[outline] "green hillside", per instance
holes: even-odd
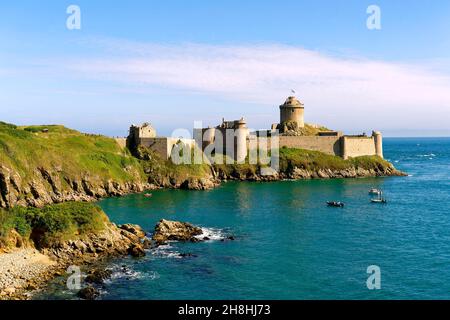
[[[145,176],[137,159],[131,156],[129,152],[121,148],[114,139],[98,135],[85,134],[58,125],[42,126],[30,126],[20,127],[0,122],[0,164],[18,173],[22,179],[22,183],[31,181],[39,173],[36,169],[41,168],[59,173],[62,176],[71,180],[78,179],[81,175],[86,175],[97,180],[113,180],[119,182],[144,180]]]

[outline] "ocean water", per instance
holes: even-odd
[[[288,181],[269,183],[227,183],[212,191],[161,190],[153,192],[152,199],[137,195],[102,200],[100,204],[115,223],[137,223],[150,232],[161,218],[186,221],[206,228],[213,240],[201,243],[174,243],[149,252],[144,259],[128,258],[115,260],[109,265],[115,270],[113,279],[106,282],[101,299],[450,299],[450,139],[425,138],[385,139],[385,157],[394,163],[397,168],[408,173],[408,177],[298,181]],[[57,278],[48,289],[36,298],[45,299],[71,299],[75,296],[62,285],[63,280]],[[367,269],[371,265],[378,265],[381,271],[381,290],[367,290]],[[368,192],[371,187],[382,188],[388,201],[386,205],[371,204]],[[345,208],[330,208],[325,205],[326,200],[336,200],[346,202]],[[236,237],[236,241],[219,241],[229,235]],[[191,257],[180,258],[179,253],[192,253]]]

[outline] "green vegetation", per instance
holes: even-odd
[[[189,178],[197,178],[199,179],[207,177],[211,175],[211,169],[208,163],[198,164],[194,164],[194,151],[191,150],[190,160],[191,164],[176,164],[169,159],[168,161],[163,159],[157,154],[148,148],[140,146],[137,151],[137,156],[141,159],[145,172],[150,175],[150,178],[159,179],[163,177],[174,180],[180,183]]]
[[[326,154],[321,152],[300,149],[286,148],[280,148],[280,170],[286,172],[295,167],[303,169],[311,170],[311,171],[323,169],[340,170],[356,167],[369,170],[370,169],[384,168],[392,166],[389,162],[377,156],[365,156],[352,158],[345,160],[340,157]]]
[[[14,230],[25,239],[33,241],[38,248],[50,247],[64,241],[81,237],[89,233],[101,231],[104,227],[108,219],[104,212],[98,206],[91,203],[68,202],[66,203],[51,205],[41,208],[32,208],[16,207],[9,210],[0,210],[0,248],[7,245],[10,234]]]
[[[308,150],[282,147],[279,151],[279,156],[280,172],[287,173],[291,172],[294,167],[311,171],[315,171],[327,169],[336,170],[342,170],[352,168],[359,168],[369,170],[371,169],[383,171],[384,168],[391,167],[389,162],[377,156],[365,156],[353,158],[345,160],[338,156],[330,155],[321,152]],[[260,173],[261,164],[249,164],[248,156],[244,164],[214,164],[215,170],[225,173],[227,176],[242,177],[248,177]]]
[[[229,157],[225,155],[219,154],[214,154],[214,163],[213,167],[216,172],[220,172],[229,177],[248,177],[253,176],[259,174],[261,165],[259,163],[255,164],[249,164],[249,156],[246,157],[245,163],[240,164],[234,163],[234,161]]]
[[[289,134],[290,131],[295,132],[296,135],[307,136],[315,136],[319,135],[320,132],[324,132],[331,131],[331,130],[323,126],[319,126],[305,123],[305,126],[299,129],[296,122],[284,122],[279,128],[280,130],[285,131]]]
[[[5,166],[17,172],[22,178],[24,183],[34,179],[38,173],[36,168],[43,168],[59,174],[62,179],[62,189],[68,185],[64,185],[66,178],[70,180],[78,179],[85,174],[95,180],[102,181],[113,180],[118,182],[133,181],[143,181],[145,177],[139,162],[128,151],[121,148],[114,139],[103,136],[85,134],[57,125],[20,127],[6,123],[0,122],[0,163]]]

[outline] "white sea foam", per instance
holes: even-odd
[[[210,239],[206,241],[219,241],[225,238],[225,236],[223,232],[223,230],[214,228],[208,228],[202,227],[202,234],[194,237],[200,240],[204,240],[202,239],[206,238]]]
[[[150,271],[142,272],[134,270],[133,268],[127,265],[113,265],[111,268],[112,274],[110,278],[106,280],[105,279],[105,283],[111,283],[118,280],[122,279],[131,280],[141,279],[144,278],[153,280],[158,278],[161,276],[155,271]]]
[[[139,279],[143,277],[144,276],[141,272],[133,270],[132,268],[126,265],[113,265],[111,269],[112,273],[111,277],[107,280],[104,282],[111,282],[115,280],[122,279],[124,278],[130,280]]]
[[[180,253],[173,249],[169,242],[168,244],[162,245],[150,250],[149,252],[151,255],[163,258],[181,258]]]
[[[416,155],[419,157],[436,157],[436,155],[432,153],[428,154],[424,154]]]

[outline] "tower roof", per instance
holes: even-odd
[[[302,102],[298,100],[295,96],[289,96],[281,107],[302,107],[304,106]]]

